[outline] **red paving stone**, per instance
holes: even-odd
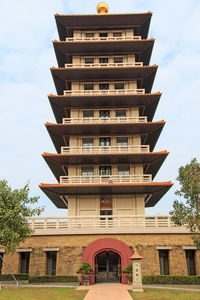
[[[96,285],[85,286],[81,286],[76,289],[81,290],[89,290],[88,294],[85,296],[84,300],[132,300],[132,298],[128,292],[128,289],[132,289],[130,285],[118,284],[94,284]]]

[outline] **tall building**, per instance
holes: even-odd
[[[52,67],[51,71],[58,95],[49,95],[49,100],[57,123],[46,123],[46,128],[58,153],[46,153],[42,155],[59,183],[52,184],[40,184],[40,187],[57,208],[66,208],[66,218],[41,218],[29,220],[35,232],[16,253],[18,268],[29,265],[29,273],[40,274],[74,275],[82,262],[88,261],[95,271],[91,282],[118,281],[127,283],[127,277],[121,271],[129,265],[133,248],[137,247],[140,253],[144,257],[142,269],[144,275],[161,274],[194,274],[200,272],[200,266],[195,264],[197,252],[186,229],[175,227],[169,216],[145,216],[145,207],[153,207],[172,186],[171,182],[157,182],[153,180],[168,154],[167,151],[154,152],[154,148],[165,123],[164,121],[152,121],[161,96],[160,92],[151,92],[158,65],[149,65],[155,39],[147,39],[152,13],[108,14],[108,6],[104,3],[99,3],[97,15],[55,15],[60,41],[55,40],[53,43],[58,64],[58,68]],[[182,265],[177,266],[177,257],[182,261]]]

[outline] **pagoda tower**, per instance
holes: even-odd
[[[154,152],[154,148],[165,123],[164,121],[152,121],[161,96],[161,92],[151,93],[152,87],[158,66],[149,64],[154,42],[154,38],[147,39],[152,13],[108,14],[108,6],[102,2],[98,7],[98,14],[90,15],[55,15],[60,41],[53,41],[58,67],[52,67],[51,71],[58,95],[49,94],[49,100],[57,123],[46,123],[46,127],[56,149],[57,153],[44,153],[43,157],[58,181],[54,184],[47,184],[41,183],[40,187],[57,208],[68,208],[68,225],[72,233],[74,229],[80,228],[80,232],[76,231],[77,237],[81,234],[109,234],[116,238],[118,233],[130,233],[133,228],[142,222],[146,207],[153,207],[172,186],[171,182],[158,182],[152,181],[168,154],[167,151]],[[92,264],[99,265],[96,261]]]
[[[56,154],[43,153],[43,156],[58,181],[58,184],[40,184],[41,188],[58,208],[68,208],[68,216],[107,215],[144,214],[144,208],[154,206],[171,186],[170,182],[164,183],[152,181],[168,154],[166,151],[153,152],[154,147],[165,124],[164,120],[152,122],[153,117],[162,93],[150,93],[157,70],[157,65],[149,66],[154,39],[147,39],[151,16],[151,12],[140,14],[109,14],[103,10],[96,15],[55,15],[60,41],[53,42],[59,68],[52,67],[51,71],[58,95],[49,95],[49,100],[57,123],[46,123],[46,127],[58,153]]]
[[[64,276],[70,280],[78,281],[77,271],[84,262],[88,262],[94,270],[90,277],[90,283],[101,282],[115,282],[128,283],[128,277],[123,271],[131,264],[135,247],[142,257],[142,276],[163,275],[200,275],[200,251],[195,247],[190,233],[186,227],[176,227],[170,215],[145,215],[145,207],[153,207],[172,186],[172,182],[156,182],[154,178],[168,154],[167,151],[153,151],[165,122],[152,120],[161,96],[160,92],[151,92],[158,65],[149,65],[155,39],[147,38],[152,13],[109,14],[107,4],[101,2],[97,8],[97,14],[85,15],[55,15],[60,40],[53,41],[58,67],[52,67],[51,71],[58,95],[49,95],[49,100],[57,123],[46,123],[46,127],[58,153],[44,153],[43,157],[57,179],[57,183],[53,184],[40,183],[40,187],[57,208],[66,208],[66,216],[33,217],[26,220],[33,231],[31,236],[18,246],[15,253],[6,254],[4,249],[0,246],[0,255],[12,269],[14,274],[25,273],[35,276],[53,275]],[[5,274],[9,272],[4,263],[0,263],[0,273]]]

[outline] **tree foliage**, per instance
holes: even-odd
[[[195,157],[191,162],[179,168],[179,174],[177,178],[180,185],[180,189],[175,192],[176,196],[183,197],[186,201],[186,203],[180,202],[177,200],[174,201],[173,206],[173,211],[169,212],[172,216],[172,219],[176,225],[181,226],[186,226],[192,234],[192,238],[198,250],[200,247],[200,164]]]
[[[88,262],[84,262],[81,267],[80,267],[76,273],[79,274],[88,274],[94,272],[93,268],[91,266]]]
[[[131,274],[132,274],[133,266],[133,265],[131,262],[128,266],[129,267],[127,267],[121,271],[124,273]]]
[[[22,189],[18,189],[12,190],[7,181],[3,179],[0,183],[0,247],[4,248],[6,253],[13,252],[20,243],[25,241],[25,239],[31,235],[32,231],[31,231],[25,218],[30,217],[37,215],[38,216],[44,209],[39,207],[33,208],[30,206],[38,202],[39,197],[29,197],[29,184],[26,184]]]

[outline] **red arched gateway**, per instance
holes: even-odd
[[[94,270],[95,268],[95,256],[102,251],[111,251],[115,252],[120,256],[121,260],[121,268],[122,270],[128,266],[131,262],[130,257],[132,256],[132,252],[129,247],[128,245],[127,245],[123,242],[119,240],[110,238],[102,238],[104,239],[99,239],[89,244],[86,248],[83,254],[82,262],[89,262]],[[127,279],[125,274],[123,272],[122,274],[122,283],[127,283]],[[94,284],[95,282],[95,275],[93,274],[91,279],[91,283]]]

